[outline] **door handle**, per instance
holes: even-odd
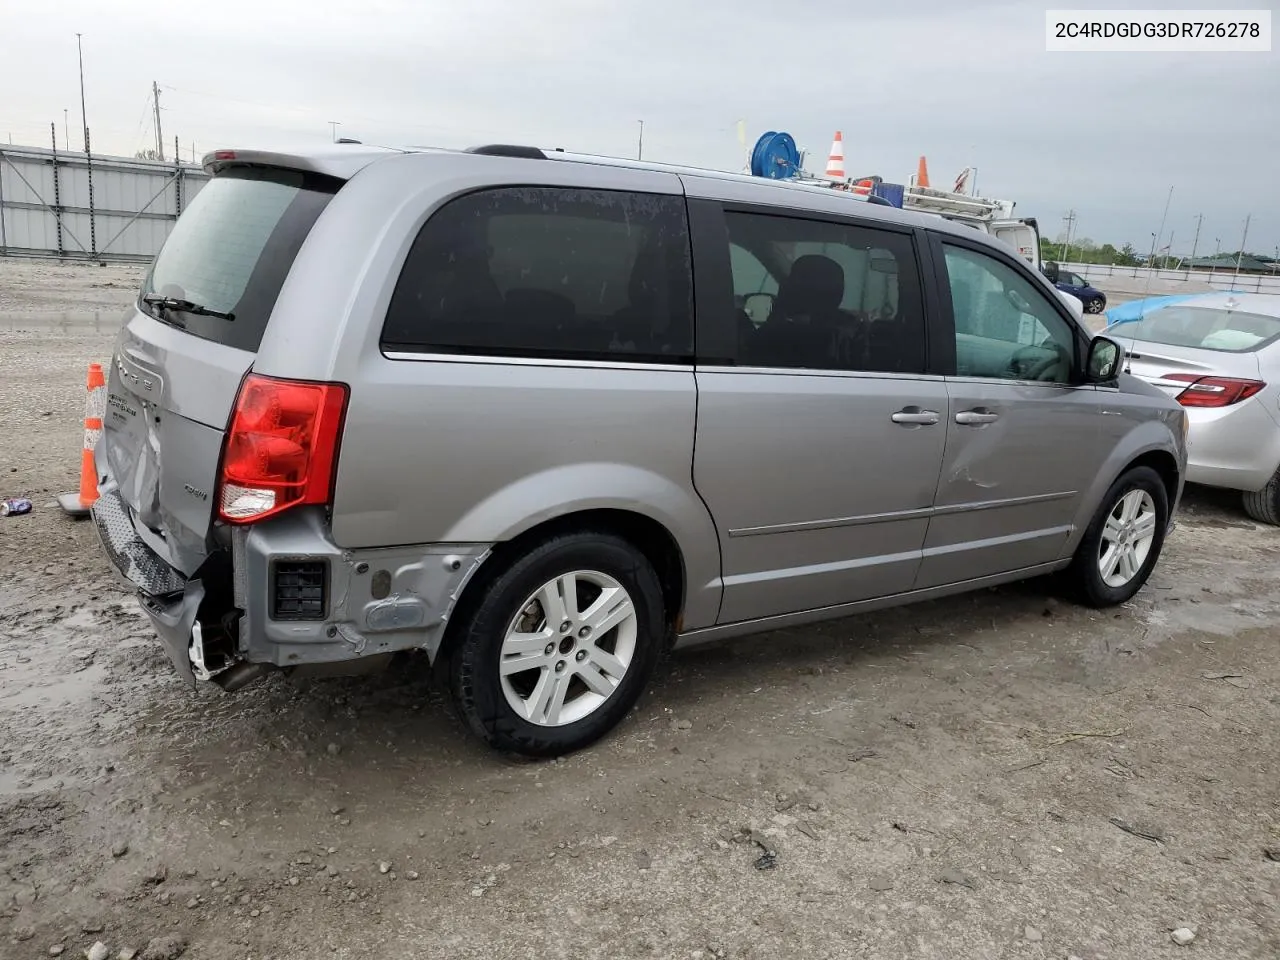
[[[955,422],[962,425],[980,425],[994,422],[999,419],[999,414],[990,412],[986,412],[975,410],[958,412],[955,416]]]
[[[924,410],[917,407],[908,407],[891,415],[892,422],[905,425],[930,425],[939,423],[940,417],[936,411]]]

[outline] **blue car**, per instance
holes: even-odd
[[[1081,300],[1085,312],[1091,314],[1100,314],[1106,309],[1106,295],[1100,290],[1090,285],[1082,277],[1069,271],[1059,269],[1055,284],[1057,288]]]

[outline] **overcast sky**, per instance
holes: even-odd
[[[634,156],[643,119],[645,158],[736,169],[744,164],[736,124],[745,121],[749,143],[766,130],[788,130],[810,154],[809,169],[822,170],[834,130],[843,131],[847,172],[905,183],[923,152],[935,186],[949,185],[965,165],[977,166],[980,193],[1016,200],[1019,215],[1038,217],[1045,236],[1058,237],[1069,208],[1077,213],[1076,235],[1149,251],[1171,185],[1175,192],[1161,243],[1189,253],[1197,214],[1204,214],[1198,253],[1238,248],[1245,215],[1253,212],[1247,247],[1273,254],[1280,238],[1280,54],[1074,54],[1045,52],[1044,3],[923,0],[891,4],[742,0],[362,0],[324,8],[313,0],[222,0],[218,3],[58,0],[9,10],[0,33],[0,135],[17,143],[47,145],[52,120],[62,146],[64,108],[70,111],[71,144],[80,147],[76,31],[83,33],[88,119],[96,151],[127,155],[154,144],[149,89],[159,82],[167,156],[177,134],[185,156],[219,146],[332,136],[328,121],[340,121],[339,134],[379,143],[461,146],[501,141]],[[1238,3],[1197,0],[1196,8],[1274,7],[1277,0]],[[1079,6],[1130,8],[1169,4],[1094,2]]]

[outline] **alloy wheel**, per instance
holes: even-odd
[[[599,571],[577,570],[548,581],[526,599],[508,626],[499,655],[500,685],[510,707],[522,718],[538,726],[555,727],[574,723],[597,711],[622,683],[637,649],[638,623],[635,604],[625,588],[615,579]]]
[[[1157,515],[1154,499],[1146,490],[1132,488],[1118,500],[1108,515],[1100,539],[1098,563],[1102,580],[1110,587],[1118,589],[1125,586],[1139,573],[1147,559],[1155,539],[1157,523]]]

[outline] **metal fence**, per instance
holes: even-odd
[[[200,167],[186,163],[153,161],[69,152],[55,148],[0,146],[0,256],[27,256],[110,261],[148,261],[156,255],[180,213],[209,178]]]
[[[1217,290],[1275,294],[1280,296],[1280,275],[1243,273],[1236,275],[1231,268],[1211,271],[1200,269],[1155,269],[1093,264],[1061,263],[1061,267],[1079,275],[1089,282],[1106,281],[1115,278],[1131,278],[1142,284],[1148,279],[1175,283],[1180,281],[1207,285]],[[1168,295],[1162,283],[1160,295]]]

